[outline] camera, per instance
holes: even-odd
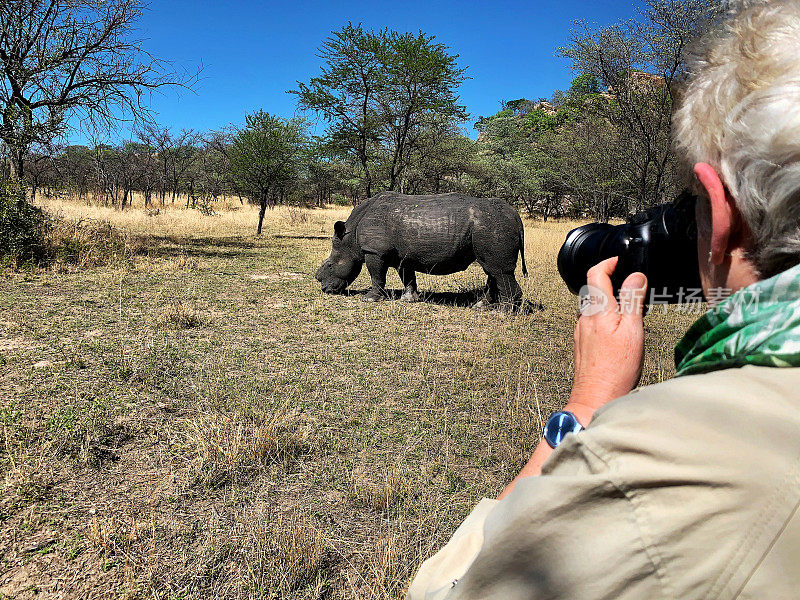
[[[587,273],[590,268],[608,258],[619,256],[619,261],[612,278],[615,296],[627,276],[635,272],[642,272],[647,276],[649,285],[648,303],[679,303],[698,300],[702,295],[697,256],[697,229],[695,211],[697,197],[685,190],[674,202],[657,206],[632,216],[625,224],[615,226],[601,223],[591,223],[570,231],[559,253],[557,262],[559,273],[572,293],[578,294],[587,281]]]

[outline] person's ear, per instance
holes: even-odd
[[[732,199],[718,173],[708,163],[697,163],[694,168],[695,174],[706,192],[710,206],[711,214],[711,235],[710,246],[711,250],[710,263],[720,266],[725,260],[726,255],[730,253],[730,245],[734,240],[737,224],[738,213]]]
[[[346,232],[346,223],[342,221],[337,221],[334,225],[334,233],[337,238],[341,240],[345,236]]]

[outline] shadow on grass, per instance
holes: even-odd
[[[479,287],[474,289],[455,292],[430,292],[420,291],[420,302],[443,306],[470,308],[484,298],[485,288]],[[525,300],[522,306],[512,312],[519,314],[530,314],[544,310],[544,306],[540,303],[535,303]],[[394,289],[386,289],[387,301],[399,301],[404,290]],[[369,288],[357,290],[346,290],[343,295],[349,297],[360,298],[368,292]]]
[[[152,256],[164,258],[182,256],[213,258],[233,258],[241,256],[254,249],[256,245],[253,241],[239,237],[208,237],[186,238],[175,236],[164,236],[152,235],[147,237],[149,249],[148,253]]]

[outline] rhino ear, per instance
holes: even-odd
[[[345,222],[341,221],[337,221],[334,225],[334,236],[341,240],[345,236],[346,232],[346,226]]]

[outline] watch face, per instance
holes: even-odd
[[[556,448],[563,440],[567,434],[581,431],[583,428],[575,416],[571,412],[562,411],[552,414],[545,427],[543,435],[544,439],[552,448]]]

